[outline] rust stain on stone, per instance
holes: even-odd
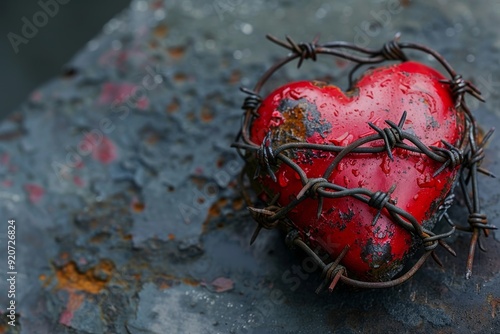
[[[203,122],[207,123],[211,122],[214,118],[215,116],[213,112],[209,107],[205,106],[204,105],[201,109],[200,117]]]
[[[177,83],[181,83],[185,82],[188,78],[188,76],[184,73],[177,73],[173,76],[173,80]]]
[[[174,98],[172,102],[168,105],[166,109],[167,113],[172,114],[178,111],[179,109],[179,102],[177,98]]]
[[[100,232],[102,233],[98,233],[91,238],[90,241],[91,243],[95,243],[97,244],[102,243],[106,241],[111,237],[110,233],[106,232]]]
[[[492,297],[494,296],[490,294],[487,296],[487,300],[489,304],[490,304],[492,309],[491,312],[491,317],[494,318],[496,317],[496,313],[497,309],[500,305],[500,298]]]
[[[233,208],[234,211],[238,211],[242,209],[244,209],[243,208],[245,204],[244,199],[240,197],[241,198],[238,198],[234,199],[232,204]]]
[[[163,24],[158,24],[153,30],[153,35],[158,38],[164,38],[168,35],[169,29],[167,25]]]
[[[135,201],[132,204],[132,208],[134,212],[139,213],[145,210],[145,204],[143,202]]]
[[[185,47],[183,46],[175,46],[177,47],[172,47],[168,49],[168,52],[171,58],[178,60],[182,58],[184,56],[185,52]]]
[[[222,208],[224,208],[228,203],[228,199],[224,198],[221,198],[217,201],[209,208],[208,213],[204,222],[202,225],[202,233],[204,233],[208,232],[209,223],[214,219],[220,216]]]
[[[168,274],[163,274],[154,278],[154,282],[158,287],[158,288],[162,290],[170,288],[181,283],[185,285],[187,285],[195,287],[200,285],[199,281],[193,278],[187,277],[178,277],[174,275]]]
[[[241,72],[237,70],[233,70],[235,71],[232,71],[230,76],[229,79],[229,83],[232,84],[236,84],[240,82],[241,78]]]
[[[115,265],[110,260],[102,260],[100,263],[84,272],[80,272],[74,262],[72,261],[61,267],[56,269],[56,276],[58,283],[56,288],[58,289],[70,291],[82,291],[94,294],[99,293],[107,284],[111,280]]]

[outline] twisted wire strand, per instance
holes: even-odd
[[[483,101],[480,91],[470,82],[463,79],[439,53],[421,44],[399,42],[399,33],[394,39],[384,44],[381,49],[369,49],[345,42],[331,42],[319,44],[317,37],[311,43],[297,43],[288,36],[282,41],[270,35],[266,37],[274,43],[289,50],[290,54],[276,63],[265,72],[252,90],[241,88],[248,95],[243,104],[245,111],[242,127],[233,146],[246,154],[241,154],[247,161],[256,157],[259,167],[265,168],[270,177],[276,182],[273,170],[282,162],[297,173],[303,186],[295,198],[282,208],[272,203],[263,209],[249,208],[251,214],[258,223],[252,242],[261,228],[274,228],[280,225],[293,208],[307,198],[314,198],[318,200],[318,218],[321,213],[323,198],[338,198],[349,196],[379,210],[371,224],[375,224],[384,208],[394,222],[420,238],[425,251],[412,268],[399,277],[387,282],[365,282],[346,277],[347,271],[340,264],[343,255],[326,265],[295,232],[292,243],[311,255],[322,268],[324,281],[318,290],[322,289],[330,282],[330,292],[337,282],[363,288],[383,288],[403,283],[411,277],[431,255],[441,266],[441,262],[434,253],[434,249],[440,245],[452,254],[457,255],[443,240],[453,234],[456,228],[447,215],[447,210],[453,202],[453,197],[448,196],[438,210],[439,217],[444,216],[451,225],[450,231],[437,235],[423,228],[413,216],[391,202],[390,196],[394,190],[394,186],[386,192],[380,191],[373,192],[363,188],[344,188],[327,180],[338,164],[346,155],[387,152],[388,158],[393,159],[392,150],[396,148],[422,154],[441,164],[434,176],[449,168],[453,170],[459,169],[458,180],[469,214],[468,221],[472,235],[467,264],[466,278],[470,277],[475,246],[482,247],[478,231],[483,230],[487,236],[487,231],[497,227],[488,223],[487,216],[480,212],[477,177],[478,172],[488,175],[494,176],[479,166],[484,158],[484,148],[493,131],[488,132],[478,146],[476,142],[477,132],[476,122],[464,98],[466,94]],[[262,101],[259,92],[271,76],[285,65],[297,59],[299,68],[307,58],[316,61],[319,54],[328,54],[357,63],[349,74],[349,82],[351,86],[353,73],[363,65],[381,63],[385,61],[405,61],[409,59],[403,50],[419,51],[431,56],[441,64],[452,79],[441,81],[448,85],[457,110],[464,112],[470,136],[467,141],[463,142],[457,147],[443,140],[443,147],[427,146],[416,136],[403,130],[406,114],[405,110],[398,124],[387,120],[387,127],[381,128],[369,123],[375,133],[359,139],[346,146],[300,142],[289,143],[274,147],[269,133],[260,145],[250,140],[250,130],[252,119],[259,116],[257,111]],[[289,150],[295,151],[308,149],[337,153],[321,178],[309,178],[303,169],[284,153]],[[366,147],[365,144],[382,139],[384,145],[377,147]],[[468,177],[463,176],[468,171]]]

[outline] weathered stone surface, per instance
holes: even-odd
[[[468,235],[460,234],[449,242],[458,252],[458,259],[439,252],[446,267],[442,270],[430,261],[410,282],[395,288],[377,291],[356,291],[342,287],[330,295],[314,295],[320,277],[287,250],[281,234],[264,230],[253,247],[248,244],[255,225],[245,210],[234,181],[243,164],[230,146],[240,126],[242,96],[237,87],[253,85],[265,69],[284,52],[264,39],[266,33],[309,41],[319,32],[323,41],[338,39],[379,46],[401,30],[404,40],[422,42],[440,51],[466,78],[474,80],[488,101],[485,105],[471,102],[483,127],[499,126],[499,104],[500,67],[498,62],[500,9],[494,0],[473,4],[464,0],[420,3],[405,1],[370,1],[328,2],[215,0],[211,1],[136,1],[132,2],[130,9],[109,22],[103,33],[92,41],[68,64],[76,73],[58,77],[39,88],[15,115],[0,125],[0,218],[17,220],[17,311],[20,319],[15,329],[23,333],[298,333],[459,332],[494,333],[499,327],[500,235],[487,239],[488,253],[477,254],[472,280],[464,280]],[[331,77],[341,83],[349,68],[339,68],[331,58],[322,58],[317,64],[307,64],[299,71],[290,66],[279,75],[284,79]],[[499,194],[497,180],[481,178],[482,202],[492,224],[497,222]],[[500,141],[496,136],[488,147],[485,165],[499,176]],[[457,222],[463,220],[464,210],[458,206],[450,213]],[[1,292],[0,303],[3,313],[8,302],[6,293]],[[1,260],[0,272],[6,273],[6,260]],[[2,329],[11,330],[2,316]],[[8,291],[4,279],[0,291]],[[7,235],[1,231],[3,245]]]

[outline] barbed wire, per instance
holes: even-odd
[[[301,249],[313,259],[322,270],[323,281],[317,292],[327,287],[331,292],[338,281],[360,288],[383,288],[397,285],[407,281],[431,255],[438,264],[443,265],[434,251],[439,244],[451,254],[457,255],[443,240],[453,234],[456,229],[472,232],[466,268],[466,278],[470,278],[476,246],[484,250],[480,237],[480,230],[488,237],[488,231],[497,227],[488,223],[487,217],[481,210],[477,177],[481,173],[491,177],[496,177],[480,165],[485,157],[484,148],[493,133],[493,128],[480,140],[476,122],[464,98],[466,94],[483,101],[480,91],[470,82],[463,79],[439,53],[423,45],[398,41],[401,35],[397,34],[394,39],[386,43],[379,49],[364,48],[348,42],[338,41],[319,44],[317,38],[308,43],[297,43],[287,35],[285,42],[268,35],[269,40],[290,51],[289,55],[277,62],[265,72],[252,90],[245,88],[240,89],[247,94],[242,107],[245,111],[242,127],[233,146],[246,161],[254,160],[258,162],[254,178],[258,177],[263,170],[274,182],[278,181],[272,169],[284,163],[297,174],[303,186],[294,199],[284,206],[277,205],[279,194],[264,208],[254,208],[249,195],[244,193],[251,215],[258,225],[251,239],[252,244],[262,228],[269,229],[285,226],[288,231],[287,242]],[[403,112],[398,124],[386,119],[386,127],[381,128],[371,123],[367,123],[376,133],[358,139],[346,146],[300,142],[292,142],[275,146],[270,131],[260,144],[251,141],[250,130],[253,120],[260,116],[257,111],[263,99],[259,94],[262,88],[272,75],[285,65],[297,59],[299,69],[305,60],[315,61],[321,53],[351,61],[356,64],[349,73],[349,86],[352,87],[354,73],[363,66],[392,61],[404,62],[410,59],[404,50],[419,51],[431,56],[441,64],[452,79],[440,81],[448,85],[457,111],[464,112],[467,134],[457,147],[443,140],[443,147],[425,145],[418,136],[403,130],[407,111]],[[327,264],[304,242],[286,216],[292,209],[307,198],[316,199],[318,203],[317,216],[321,215],[324,198],[350,197],[378,210],[371,224],[377,223],[383,209],[387,211],[394,222],[421,240],[424,253],[408,271],[395,279],[383,282],[368,282],[347,277],[347,269],[340,264],[349,247],[344,248],[340,255]],[[346,188],[327,180],[346,155],[387,152],[389,159],[393,160],[392,152],[394,148],[422,154],[441,165],[435,173],[434,177],[448,168],[452,170],[458,169],[458,183],[469,213],[467,227],[457,226],[451,221],[447,211],[454,201],[453,193],[447,196],[436,213],[438,219],[444,217],[451,227],[450,231],[438,235],[426,229],[408,212],[397,206],[390,198],[397,185],[386,190],[372,191],[365,188]],[[313,150],[336,153],[335,157],[320,178],[309,178],[304,170],[289,157],[288,151],[296,152],[301,150]],[[384,145],[368,147],[364,145],[381,140]],[[244,168],[242,175],[248,171]]]

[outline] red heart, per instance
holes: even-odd
[[[264,99],[251,126],[250,137],[254,143],[267,145],[269,141],[274,149],[281,145],[292,142],[304,142],[345,146],[360,138],[377,133],[368,125],[369,121],[381,129],[387,127],[385,121],[389,120],[397,124],[406,110],[407,116],[402,128],[416,136],[427,146],[444,147],[443,139],[457,147],[463,143],[465,132],[464,116],[455,110],[449,86],[438,81],[444,78],[439,72],[422,64],[410,61],[395,65],[377,68],[364,74],[353,90],[345,93],[335,86],[317,82],[304,81],[287,84],[277,89]],[[410,254],[414,251],[418,242],[409,232],[394,222],[385,207],[377,220],[373,221],[379,210],[348,196],[334,199],[324,199],[321,215],[317,218],[318,200],[313,198],[307,198],[286,215],[294,229],[298,230],[303,240],[313,249],[319,247],[335,259],[347,245],[348,250],[341,263],[351,276],[370,281],[388,281],[401,270]],[[394,186],[391,202],[410,213],[424,228],[431,229],[435,223],[437,210],[453,186],[458,168],[447,168],[434,177],[442,165],[423,154],[395,147],[392,151],[393,162],[387,152],[364,154],[349,154],[343,158],[329,177],[328,181],[346,188],[364,188],[374,192],[387,192]],[[262,167],[257,180],[267,198],[272,198],[279,193],[278,204],[283,207],[299,196],[303,186],[297,172],[282,162],[274,170],[276,183]],[[305,172],[308,178],[321,178],[337,153],[308,149],[287,151],[286,155]],[[379,147],[385,145],[381,139],[363,146]]]

